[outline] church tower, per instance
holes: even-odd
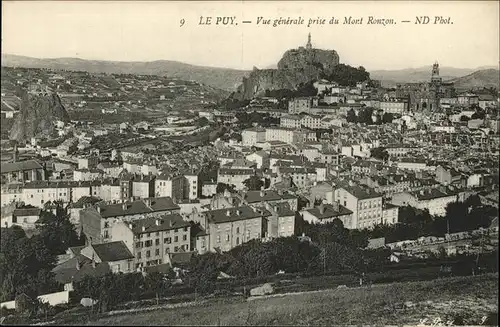
[[[431,79],[431,83],[436,83],[440,84],[442,80],[442,79],[439,75],[439,66],[438,62],[435,62],[433,65]]]
[[[308,50],[312,49],[311,38],[311,33],[309,33],[308,36],[308,41],[306,45],[306,49]]]

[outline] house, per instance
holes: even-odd
[[[80,247],[70,248],[68,252],[71,258],[57,265],[52,271],[54,274],[54,279],[58,282],[64,285],[64,290],[69,291],[74,291],[74,282],[79,282],[86,276],[101,277],[111,272],[116,273],[128,273],[134,271],[133,264],[133,255],[121,240],[120,242],[113,242],[102,244],[89,245],[85,247]]]
[[[114,223],[125,221],[131,221],[148,217],[157,217],[170,214],[179,213],[180,207],[173,202],[171,198],[166,197],[160,198],[150,198],[115,204],[109,204],[99,203],[94,206],[86,208],[80,212],[80,221],[82,228],[82,232],[85,234],[87,242],[93,244],[108,242],[111,240],[111,228]]]
[[[266,141],[266,130],[263,128],[252,128],[242,131],[242,144],[245,146],[253,146],[259,143],[262,143]]]
[[[448,167],[440,165],[435,170],[436,179],[440,184],[447,185],[453,185],[451,184],[460,185],[464,185],[465,187],[466,181],[463,177],[462,174],[455,169],[451,167]]]
[[[202,225],[206,226],[206,231],[209,235],[208,242],[209,251],[227,251],[241,244],[249,241],[253,239],[260,240],[266,237],[268,225],[267,217],[272,216],[269,212],[263,208],[256,209],[246,205],[237,207],[215,210],[204,212],[204,221]]]
[[[298,198],[295,196],[282,191],[266,190],[262,190],[260,191],[248,191],[244,193],[235,195],[236,198],[239,202],[252,207],[257,207],[266,204],[272,205],[282,203],[287,203],[292,211],[296,211],[298,206]]]
[[[182,252],[191,252],[191,224],[183,220],[179,214],[170,214],[154,217],[134,220],[127,222],[124,221],[114,224],[111,230],[112,241],[123,241],[135,258],[135,269],[152,266],[171,263],[170,254]]]
[[[262,151],[257,151],[250,154],[245,157],[248,161],[254,162],[257,164],[256,167],[258,169],[262,169],[264,165],[265,166],[268,167],[269,165],[269,156],[267,152],[260,150]]]
[[[45,167],[41,165],[38,161],[34,160],[28,160],[24,161],[18,161],[10,163],[2,163],[0,171],[1,171],[1,183],[21,183],[29,181],[42,181],[47,179],[47,173]]]
[[[368,228],[380,223],[382,220],[382,195],[371,188],[367,186],[361,186],[351,183],[347,185],[339,184],[331,194],[327,198],[327,202],[330,203],[337,201],[343,206],[352,211],[352,225],[345,225],[346,228],[357,229]]]
[[[445,216],[446,212],[446,207],[449,203],[456,202],[458,199],[459,192],[449,189],[445,186],[441,186],[437,188],[433,188],[423,189],[419,191],[411,192],[405,192],[394,194],[392,196],[391,203],[400,206],[409,205],[422,210],[427,209],[431,215],[441,216]]]
[[[283,203],[266,203],[265,207],[271,215],[267,217],[268,224],[267,229],[267,238],[286,237],[293,236],[295,231],[295,211],[291,209],[290,205],[287,201]]]
[[[40,208],[19,208],[13,210],[11,217],[7,217],[11,219],[2,219],[3,225],[5,225],[1,227],[9,227],[15,225],[19,226],[24,229],[33,229],[37,226],[35,224],[38,220],[40,218],[41,210]]]
[[[155,197],[169,197],[173,199],[182,199],[184,195],[184,186],[185,180],[184,176],[179,174],[161,173],[155,180],[155,185],[154,189]]]
[[[318,206],[314,208],[301,211],[301,216],[302,214],[304,220],[314,224],[324,224],[332,222],[336,219],[340,220],[347,229],[347,226],[352,226],[352,216],[353,212],[335,201],[333,204],[327,204],[323,203]]]
[[[230,185],[235,185],[236,190],[241,190],[245,188],[245,184],[243,182],[248,179],[255,174],[254,169],[243,169],[223,168],[218,169],[217,183],[224,183]]]

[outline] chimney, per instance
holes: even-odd
[[[420,194],[423,195],[425,194],[425,190],[423,189],[424,190],[420,190]]]
[[[226,212],[226,216],[230,217],[229,216],[231,215],[230,210],[227,210]]]
[[[240,216],[241,215],[241,211],[239,210],[237,210],[236,213],[237,216]]]
[[[128,203],[124,202],[123,201],[122,206],[123,211],[127,210],[127,204]]]
[[[101,211],[101,207],[100,206],[96,206],[96,209],[99,214]]]
[[[444,185],[440,185],[439,187],[439,191],[443,193],[447,193],[447,187]]]
[[[262,189],[260,192],[260,197],[264,197],[265,195],[265,193]]]
[[[142,226],[142,231],[145,232],[146,231],[146,227],[144,226]]]
[[[77,257],[76,264],[76,269],[79,270],[80,270],[80,263]]]
[[[129,229],[133,229],[133,224],[131,223],[128,224]]]
[[[321,203],[319,207],[319,211],[321,215],[323,215],[325,211],[325,207],[323,203]]]
[[[339,201],[333,201],[332,205],[334,210],[334,211],[339,212],[340,210],[340,206]]]
[[[173,222],[171,219],[169,222],[169,226],[172,227],[173,226]]]
[[[160,226],[161,221],[159,220],[161,219],[156,219],[155,223],[156,221],[156,226]]]

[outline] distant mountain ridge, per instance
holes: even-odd
[[[2,66],[34,68],[60,69],[80,71],[87,71],[91,73],[112,73],[165,75],[185,80],[193,80],[213,87],[232,92],[240,85],[243,77],[248,77],[252,71],[213,67],[197,66],[176,61],[162,60],[147,62],[124,62],[97,60],[88,60],[76,58],[65,58],[43,59],[7,54],[2,54]],[[422,67],[393,70],[373,70],[369,72],[372,79],[381,81],[384,86],[393,86],[398,83],[425,82],[430,80],[432,65]],[[486,78],[483,84],[490,85],[494,82],[494,71],[498,71],[498,67],[490,67],[466,68],[440,67],[440,74],[443,80],[456,80],[461,77],[465,77],[476,72],[494,70],[487,73],[482,73],[474,76],[474,83],[471,78],[464,80],[458,80],[459,89],[467,86],[466,80],[475,85],[481,85],[480,78]],[[275,69],[276,65],[269,65],[267,69]]]
[[[412,83],[425,82],[430,80],[432,68],[432,64],[428,66],[426,66],[415,68],[411,68],[396,70],[374,70],[370,71],[370,77],[376,80],[380,80],[384,86],[392,86],[399,83]],[[490,69],[497,70],[499,68],[490,66],[484,67],[485,66],[473,69],[469,68],[440,67],[440,75],[445,81],[452,80],[471,74],[478,71]]]
[[[249,72],[242,70],[224,68],[210,67],[192,65],[176,61],[162,60],[147,62],[126,62],[95,60],[88,60],[76,58],[65,58],[43,59],[7,54],[2,54],[2,66],[14,67],[41,68],[60,70],[85,71],[92,73],[140,74],[145,75],[165,75],[183,80],[192,80],[224,90],[229,91],[234,91],[241,82],[242,77]]]
[[[497,69],[483,69],[472,73],[465,76],[460,77],[453,80],[455,88],[459,90],[481,89],[484,88],[496,88],[498,91],[500,88],[500,71]]]

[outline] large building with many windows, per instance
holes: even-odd
[[[179,214],[171,214],[150,218],[140,219],[128,222],[120,222],[114,225],[111,230],[111,241],[123,241],[134,256],[135,268],[139,268],[162,264],[170,263],[170,257],[172,253],[187,252],[191,252],[190,241],[191,226],[189,222],[184,221]]]

